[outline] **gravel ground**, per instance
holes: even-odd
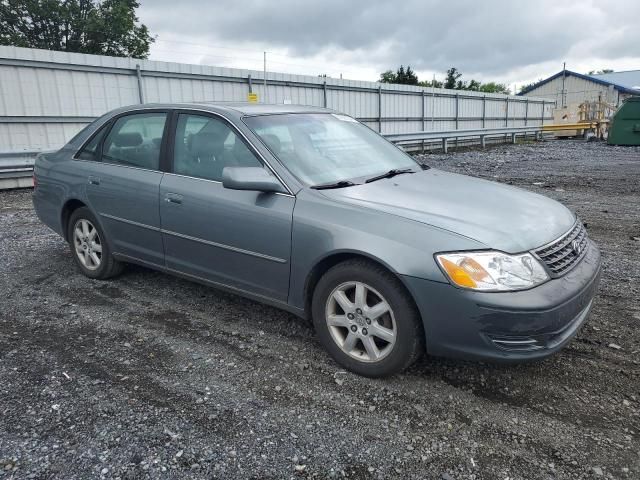
[[[559,200],[576,210],[603,251],[604,277],[590,321],[565,351],[537,365],[503,366],[425,358],[407,372],[386,380],[368,380],[340,370],[317,344],[310,326],[288,314],[232,295],[133,266],[119,278],[105,282],[89,280],[76,272],[66,244],[36,220],[28,191],[0,192],[0,478],[345,478],[508,479],[640,478],[640,286],[640,150],[579,141],[552,141],[420,157],[434,167],[494,179],[537,191]]]

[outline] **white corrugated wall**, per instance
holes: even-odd
[[[252,92],[257,92],[261,101],[323,106],[334,109],[351,115],[383,133],[405,133],[426,130],[441,130],[530,125],[542,123],[543,100],[531,98],[377,83],[267,72],[267,94],[264,90],[262,72],[209,66],[171,63],[0,46],[0,152],[58,148],[92,119],[120,106],[141,103],[137,69],[138,65],[144,102],[185,102],[246,101],[251,77]],[[549,103],[546,107],[548,119],[553,105]],[[548,102],[556,99],[547,97]]]

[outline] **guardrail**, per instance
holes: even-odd
[[[403,147],[407,150],[411,150],[411,147],[424,149],[425,143],[430,142],[441,141],[443,151],[447,153],[449,140],[454,139],[469,139],[478,138],[482,147],[486,147],[486,138],[504,137],[509,136],[514,144],[517,136],[535,135],[536,139],[540,137],[543,127],[541,126],[526,126],[524,127],[512,127],[481,129],[463,129],[447,131],[425,131],[412,133],[392,134],[384,135],[387,139],[396,144]]]
[[[36,156],[41,151],[19,151],[17,152],[0,152],[0,190],[6,189],[30,187],[32,184],[33,163]]]
[[[441,141],[444,152],[448,152],[448,142],[453,139],[479,139],[481,146],[486,147],[486,138],[503,137],[509,137],[514,144],[517,136],[533,135],[538,139],[543,131],[543,126],[528,126],[526,127],[513,127],[482,129],[468,129],[444,131],[427,131],[397,134],[388,134],[384,135],[388,140],[401,146],[406,150],[424,149],[426,144]],[[33,163],[36,156],[41,151],[20,151],[18,152],[0,152],[0,190],[4,189],[28,187],[32,185],[31,177],[33,170]]]

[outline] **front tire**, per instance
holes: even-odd
[[[312,307],[313,321],[319,340],[335,360],[346,369],[367,377],[384,377],[400,372],[415,362],[424,351],[424,336],[421,319],[413,300],[397,277],[380,266],[369,261],[357,259],[344,262],[333,267],[320,279],[313,294]]]
[[[74,261],[84,275],[94,279],[107,279],[120,274],[124,266],[114,259],[112,255],[104,233],[95,217],[88,208],[82,207],[75,210],[70,217],[68,227],[68,239]]]

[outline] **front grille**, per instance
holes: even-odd
[[[588,245],[587,233],[585,228],[579,220],[572,230],[559,239],[548,245],[534,251],[534,252],[546,266],[553,277],[559,277],[566,273],[578,263],[583,258],[587,251]]]

